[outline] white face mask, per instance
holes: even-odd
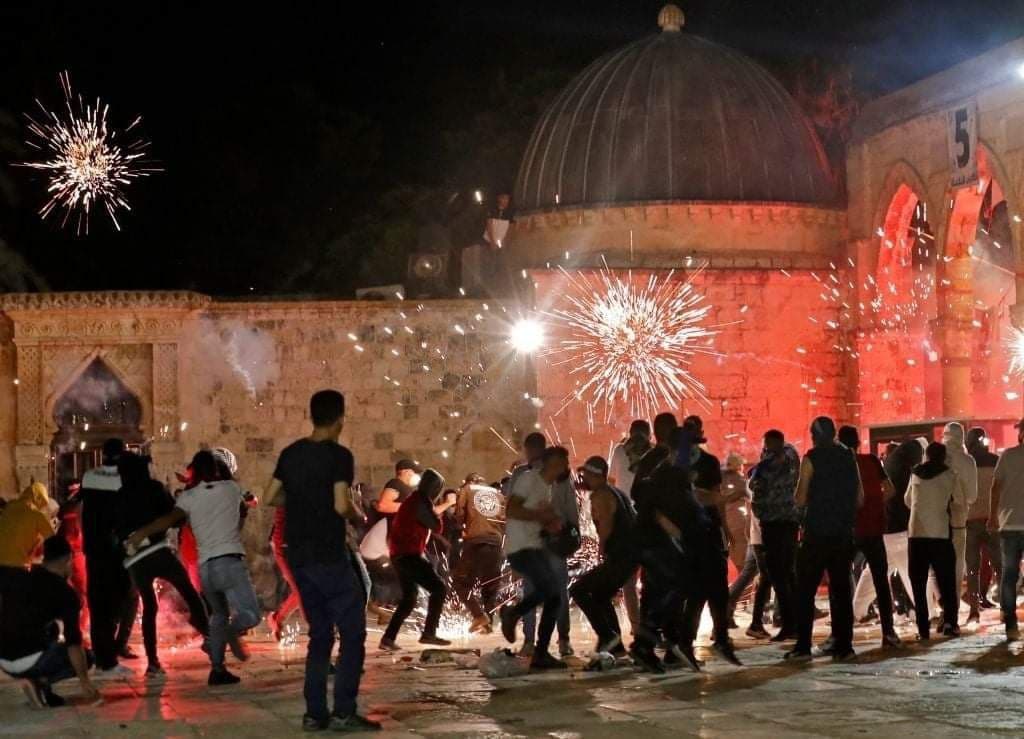
[[[418,486],[421,480],[421,476],[417,473],[413,472],[410,476],[410,480],[409,484],[412,488]]]

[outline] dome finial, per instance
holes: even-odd
[[[658,25],[662,28],[663,32],[679,32],[685,22],[685,17],[683,12],[676,4],[666,4],[661,10],[658,17]]]

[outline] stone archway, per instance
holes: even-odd
[[[886,177],[874,222],[875,231],[861,259],[859,297],[861,306],[858,336],[858,383],[862,417],[875,422],[898,422],[938,415],[941,402],[941,377],[938,367],[939,356],[931,336],[930,323],[936,316],[936,272],[937,248],[923,183],[915,171],[905,162],[899,162]]]
[[[940,283],[940,315],[935,325],[943,353],[943,414],[952,417],[1010,418],[1019,414],[1018,391],[1010,389],[1009,360],[1006,345],[1011,329],[1013,307],[1017,300],[1017,249],[1010,205],[1013,201],[1003,169],[989,147],[980,144],[978,151],[979,183],[950,192],[942,249],[942,279]]]

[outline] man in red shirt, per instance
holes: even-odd
[[[878,613],[882,627],[882,647],[896,647],[900,645],[900,640],[894,629],[892,596],[889,581],[889,569],[883,537],[886,529],[886,501],[893,495],[894,489],[879,459],[875,455],[858,453],[860,441],[857,429],[851,426],[842,426],[837,433],[839,442],[854,451],[864,492],[864,501],[858,512],[855,530],[855,546],[863,553],[869,567],[876,592]]]
[[[429,593],[427,614],[419,643],[428,645],[447,646],[452,642],[439,638],[436,633],[447,589],[424,554],[431,533],[439,536],[443,527],[441,516],[457,502],[454,494],[445,495],[442,502],[434,502],[440,497],[445,485],[444,478],[434,470],[426,469],[415,491],[401,504],[391,524],[388,536],[390,559],[398,574],[402,590],[401,599],[380,642],[380,649],[396,652],[399,648],[395,640],[402,625],[414,608],[420,586]]]

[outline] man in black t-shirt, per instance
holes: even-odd
[[[353,566],[346,540],[346,519],[357,521],[361,515],[353,502],[351,487],[354,477],[354,460],[350,451],[338,443],[344,420],[344,396],[337,391],[325,390],[313,394],[310,405],[313,433],[283,450],[265,495],[268,504],[285,507],[285,540],[289,559],[310,629],[304,692],[307,706],[302,728],[313,731],[329,728],[336,731],[380,729],[380,724],[358,715],[356,702],[365,654],[365,604],[360,577]],[[335,629],[341,634],[341,650],[334,685],[334,711],[327,711],[327,679]]]
[[[376,506],[377,513],[382,517],[391,521],[401,505],[412,493],[418,483],[422,470],[413,460],[402,459],[395,465],[395,477],[388,481],[380,493]]]
[[[0,668],[9,675],[22,680],[26,694],[35,707],[59,707],[66,702],[53,692],[51,686],[57,682],[77,675],[85,697],[91,701],[99,701],[100,695],[91,682],[88,673],[92,658],[83,649],[79,622],[81,607],[80,599],[67,581],[71,568],[71,547],[63,536],[55,536],[45,540],[43,565],[29,571],[5,567],[0,582]],[[57,640],[57,621],[62,626],[64,642]]]

